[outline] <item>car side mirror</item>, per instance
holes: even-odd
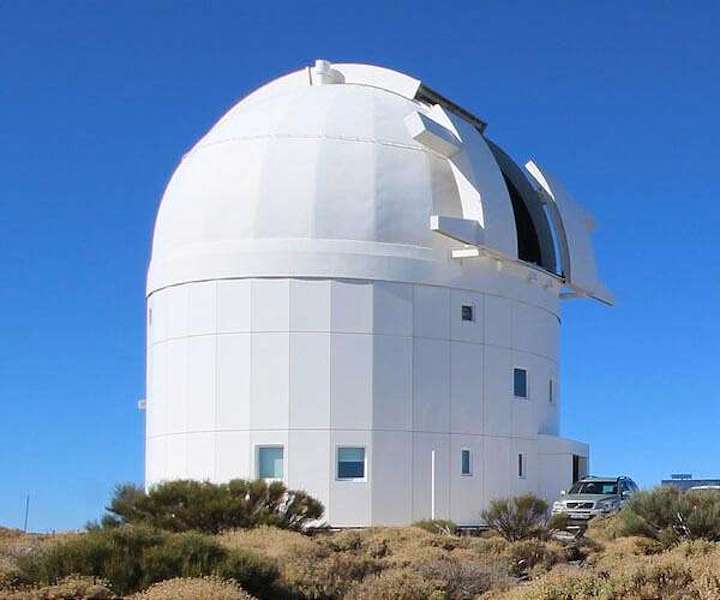
[[[560,491],[560,495],[562,496],[565,496],[567,493],[565,489],[563,489]]]

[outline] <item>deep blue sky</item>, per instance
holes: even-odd
[[[720,5],[716,2],[323,2],[30,2],[0,1],[0,525],[21,526],[25,493],[32,494],[31,527],[37,530],[76,527],[99,515],[114,482],[143,479],[143,419],[135,404],[144,394],[144,283],[153,219],[163,188],[183,152],[241,96],[267,80],[321,58],[386,65],[415,75],[489,122],[488,133],[520,161],[533,156],[558,173],[600,224],[595,240],[601,270],[619,302],[611,309],[584,300],[565,303],[562,358],[563,434],[591,442],[593,472],[625,472],[648,486],[674,470],[718,476],[720,294],[719,207]]]

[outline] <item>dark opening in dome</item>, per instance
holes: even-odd
[[[523,199],[516,187],[504,173],[503,176],[511,199],[515,220],[518,244],[518,256],[521,260],[542,266],[542,259],[539,238],[531,217]]]

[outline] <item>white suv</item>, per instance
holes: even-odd
[[[606,515],[618,511],[631,495],[638,491],[638,486],[633,480],[626,476],[612,477],[594,477],[590,476],[582,479],[575,483],[567,493],[563,490],[559,499],[553,503],[552,514],[564,514],[573,520],[586,521],[598,515]]]

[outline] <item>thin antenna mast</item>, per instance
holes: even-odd
[[[26,496],[25,508],[24,525],[24,532],[27,533],[28,529],[29,510],[30,502],[30,496],[28,493]]]

